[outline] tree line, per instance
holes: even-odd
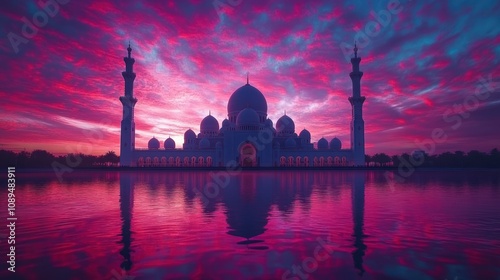
[[[366,165],[375,167],[396,166],[409,163],[416,167],[500,167],[500,151],[496,148],[487,153],[473,150],[466,153],[462,151],[448,152],[439,154],[429,155],[422,151],[416,151],[411,154],[404,153],[400,155],[394,155],[390,156],[384,153],[379,153],[372,155],[365,155]],[[35,150],[31,152],[23,151],[17,153],[12,151],[0,150],[0,167],[14,166],[18,168],[51,168],[54,162],[65,164],[69,158],[71,162],[78,162],[77,167],[119,166],[119,158],[113,150],[99,156],[79,154],[69,154],[62,156],[56,156],[44,150]]]
[[[116,155],[114,151],[109,151],[102,155],[97,156],[93,155],[75,154],[69,154],[62,156],[56,156],[44,150],[35,150],[31,152],[23,151],[17,153],[12,151],[0,150],[0,166],[3,167],[13,166],[17,168],[52,168],[53,163],[56,162],[65,165],[68,159],[75,163],[76,167],[87,167],[110,166],[117,166],[119,162],[119,156]]]
[[[366,164],[369,166],[395,166],[411,164],[416,167],[496,167],[500,167],[500,153],[498,149],[494,148],[488,153],[472,150],[466,153],[462,151],[448,152],[430,155],[422,151],[416,151],[411,154],[404,153],[400,155],[396,155],[390,156],[384,153],[379,153],[372,155],[365,155]]]

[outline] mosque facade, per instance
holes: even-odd
[[[362,115],[362,107],[365,97],[361,95],[360,81],[363,74],[359,68],[361,59],[357,54],[357,47],[354,48],[354,57],[351,58],[352,70],[350,77],[352,81],[352,96],[348,98],[352,108],[352,117],[350,125],[350,149],[343,148],[341,140],[337,138],[329,140],[321,137],[315,148],[311,140],[311,133],[304,129],[297,134],[293,119],[285,114],[277,120],[276,125],[268,118],[266,97],[255,87],[250,85],[247,76],[247,83],[235,91],[229,99],[227,106],[227,117],[219,126],[219,121],[209,114],[201,121],[198,135],[189,128],[184,134],[184,142],[180,148],[170,136],[162,143],[154,137],[149,141],[147,149],[137,149],[135,145],[135,133],[134,110],[137,100],[133,94],[133,85],[136,75],[133,71],[134,58],[130,55],[132,50],[129,44],[128,56],[124,58],[126,68],[122,75],[125,81],[125,94],[119,98],[123,106],[123,117],[121,123],[120,166],[147,167],[221,167],[227,166],[258,167],[316,167],[339,166],[365,166],[364,122]]]

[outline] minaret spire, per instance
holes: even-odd
[[[358,49],[355,41],[354,50],[354,57],[351,58],[352,70],[350,77],[352,81],[352,88],[353,92],[351,97],[348,97],[352,107],[351,134],[351,147],[353,155],[353,160],[352,164],[356,166],[365,166],[365,151],[364,128],[364,121],[362,115],[362,107],[365,100],[365,97],[361,95],[361,88],[360,84],[363,73],[359,68],[361,59],[357,54]]]
[[[128,52],[128,58],[131,58],[131,53],[132,49],[130,44],[130,40],[129,42],[127,50]]]

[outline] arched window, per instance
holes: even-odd
[[[176,157],[175,161],[175,165],[178,167],[182,166],[181,165],[181,161],[180,157]]]
[[[316,157],[314,157],[313,162],[313,166],[318,166],[319,164],[318,158]]]
[[[334,159],[334,164],[335,166],[339,166],[340,164],[340,159],[337,155]]]
[[[211,159],[213,158],[209,156],[208,158],[207,156],[207,166],[212,166],[213,159]]]
[[[283,155],[281,158],[280,156],[280,166],[286,166],[286,159]]]
[[[146,167],[150,167],[152,162],[150,157],[146,157],[145,167],[146,165]]]
[[[190,165],[194,167],[195,166],[197,166],[196,161],[196,157],[192,156],[194,157],[191,157],[191,164]]]
[[[324,165],[325,167],[325,161],[324,157],[320,157],[319,162],[319,166],[323,167]]]
[[[301,158],[302,157],[298,156],[296,158],[296,166],[302,166],[302,163]]]
[[[306,157],[304,157],[304,166],[307,166],[305,167],[309,166],[309,159],[306,155]]]
[[[169,157],[168,162],[168,166],[174,166],[175,162],[174,164],[174,158],[173,157]]]
[[[159,158],[158,157],[154,157],[153,162],[153,166],[155,167],[159,166]]]
[[[162,157],[161,160],[161,165],[162,167],[166,167],[167,165],[167,161],[166,157]]]
[[[333,164],[333,159],[330,155],[327,159],[327,166],[332,166]]]
[[[140,167],[144,167],[144,158],[142,157],[140,157],[138,161],[138,166]]]
[[[189,166],[189,158],[188,157],[184,157],[183,164],[183,166]]]
[[[288,166],[294,166],[294,159],[291,155],[289,158],[288,156]]]
[[[199,157],[198,160],[198,166],[204,166],[204,158],[203,157]]]
[[[342,166],[346,166],[347,164],[347,160],[345,156],[343,157],[342,158]]]

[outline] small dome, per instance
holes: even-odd
[[[196,135],[193,130],[189,129],[185,132],[184,137],[185,140],[190,139],[195,139],[196,137]]]
[[[167,149],[175,149],[175,141],[171,138],[170,137],[168,138],[164,141],[164,148]]]
[[[148,149],[153,150],[158,150],[160,148],[160,144],[159,140],[157,140],[154,136],[153,138],[149,140],[148,145]]]
[[[222,125],[219,131],[219,136],[223,136],[225,132],[229,130],[231,125],[230,121],[226,119],[224,119],[222,123]]]
[[[236,124],[241,127],[242,126],[258,126],[259,124],[259,116],[255,110],[250,108],[246,108],[239,113],[236,119]]]
[[[288,148],[295,148],[296,146],[296,141],[292,138],[288,138],[285,142],[285,147]]]
[[[277,122],[276,125],[276,129],[279,134],[288,135],[290,135],[294,133],[295,131],[295,125],[293,121],[289,116],[285,115],[281,117],[280,117]]]
[[[266,119],[265,124],[266,127],[272,128],[273,127],[273,123],[271,119]]]
[[[317,144],[318,150],[327,150],[328,148],[328,142],[325,138],[321,138],[318,142]]]
[[[341,143],[340,139],[339,139],[336,137],[332,139],[330,143],[330,149],[333,150],[340,150],[341,148]]]
[[[311,139],[311,135],[309,131],[305,129],[304,129],[300,132],[299,137],[302,139],[308,140],[309,141]]]
[[[207,138],[203,138],[199,143],[199,148],[202,149],[206,149],[210,148],[210,142]]]
[[[218,133],[219,129],[219,124],[217,120],[213,116],[209,115],[202,120],[202,121],[200,125],[200,133],[203,135],[214,135]]]
[[[227,107],[228,116],[236,116],[242,111],[246,108],[250,108],[256,111],[260,115],[264,116],[267,115],[267,102],[264,96],[258,89],[254,87],[249,84],[247,84],[237,89],[229,99]]]

